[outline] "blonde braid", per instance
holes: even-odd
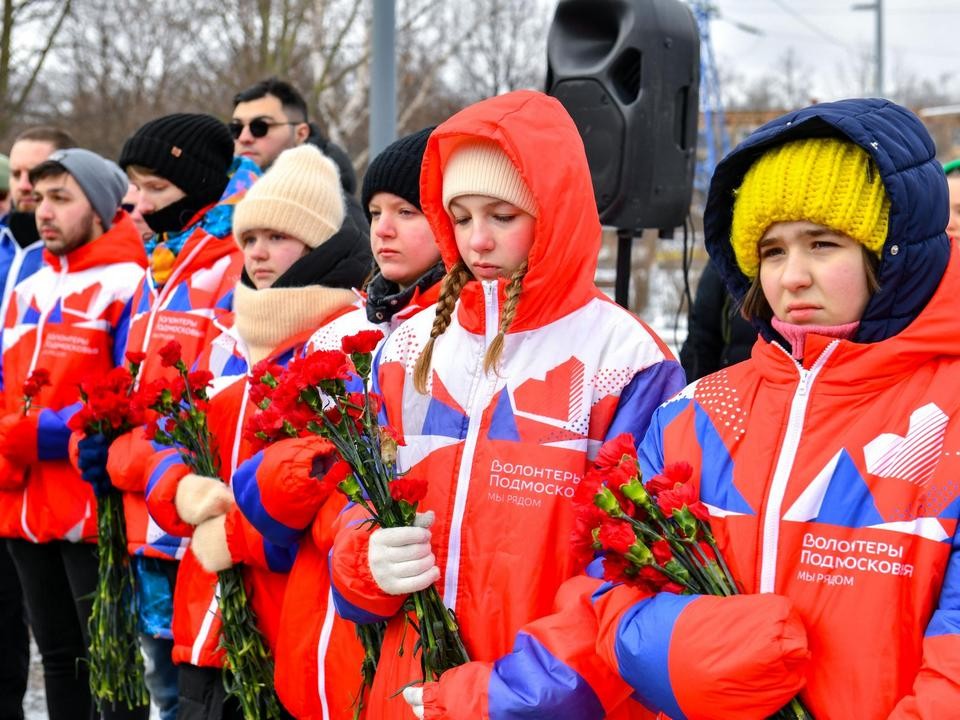
[[[497,368],[502,354],[506,334],[514,318],[520,295],[522,283],[528,268],[527,262],[525,260],[512,275],[505,292],[506,299],[500,320],[499,331],[487,350],[484,360],[484,371],[489,372]]]
[[[417,361],[414,370],[414,388],[422,394],[426,395],[432,357],[433,348],[435,341],[449,326],[454,308],[462,290],[472,276],[461,259],[454,265],[443,279],[436,309],[436,313],[429,339]]]

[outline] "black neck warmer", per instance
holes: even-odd
[[[152,213],[143,215],[145,222],[157,234],[178,232],[186,227],[188,222],[202,209],[219,200],[226,187],[227,181],[226,176],[222,187],[215,187],[210,189],[202,195],[193,196],[188,195]]]
[[[372,256],[367,239],[350,217],[346,216],[340,229],[326,241],[295,262],[290,268],[273,283],[272,288],[288,288],[318,285],[325,287],[347,289],[358,288],[362,285],[372,263]],[[242,282],[249,287],[255,287],[244,269],[242,276]]]
[[[32,244],[40,239],[34,212],[18,211],[12,211],[8,218],[7,224],[15,239],[19,247],[25,248]]]
[[[446,272],[442,260],[430,268],[412,284],[406,288],[401,290],[398,284],[385,278],[378,272],[366,288],[367,293],[366,312],[369,321],[376,323],[388,322],[395,314],[407,306],[416,291],[424,292],[442,279]]]

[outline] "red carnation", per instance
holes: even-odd
[[[384,335],[380,330],[364,330],[353,335],[342,338],[342,349],[345,354],[365,354],[373,352]]]
[[[206,370],[196,370],[198,371],[189,372],[187,376],[187,382],[192,392],[196,393],[206,388],[213,381],[213,374]]]
[[[607,517],[600,527],[597,538],[604,550],[611,551],[622,554],[626,554],[631,546],[636,542],[636,536],[630,525],[624,521],[613,520]]]
[[[393,480],[389,483],[389,488],[391,496],[396,502],[404,501],[413,506],[425,497],[428,485],[426,480],[407,475]]]
[[[658,504],[663,513],[669,517],[674,511],[687,507],[691,513],[698,519],[705,522],[709,522],[709,513],[704,504],[698,500],[696,488],[689,482],[678,484],[672,489],[665,490],[658,494],[657,499]]]
[[[605,442],[599,451],[594,463],[597,468],[604,469],[613,466],[619,465],[624,455],[627,455],[635,460],[637,456],[634,437],[629,433],[622,433],[614,438]]]
[[[399,446],[405,446],[406,444],[401,434],[394,428],[390,426],[380,426],[382,436],[388,437],[394,441]]]
[[[23,394],[25,398],[33,398],[38,395],[42,388],[51,384],[49,371],[43,368],[36,368],[23,383]]]
[[[181,345],[175,340],[171,340],[158,351],[161,358],[161,365],[164,367],[175,367],[181,360],[182,352]]]
[[[140,365],[145,361],[146,357],[146,353],[133,351],[128,351],[126,354],[126,358],[128,362],[134,365]]]
[[[657,563],[662,566],[666,565],[673,557],[673,552],[668,541],[664,540],[660,540],[651,544],[650,548]]]

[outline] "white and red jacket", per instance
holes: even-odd
[[[42,268],[13,287],[3,325],[3,408],[8,417],[22,414],[22,384],[36,368],[49,370],[51,383],[33,401],[33,422],[19,423],[10,430],[24,436],[9,440],[36,447],[38,460],[18,473],[2,474],[14,488],[0,490],[0,536],[43,542],[54,540],[96,541],[96,504],[90,487],[67,460],[70,431],[65,424],[79,407],[79,383],[86,378],[104,374],[122,361],[128,322],[127,305],[143,277],[146,260],[142,241],[129,215],[122,211],[104,234],[61,257],[44,251]]]
[[[495,141],[509,157],[536,199],[537,223],[520,296],[497,372],[484,372],[483,358],[498,329],[506,281],[465,284],[449,327],[436,340],[427,395],[414,389],[411,372],[430,335],[434,312],[419,313],[394,332],[379,353],[378,378],[388,422],[406,438],[397,458],[400,469],[429,481],[428,493],[419,508],[437,513],[431,536],[441,575],[438,586],[446,605],[455,611],[472,663],[450,670],[424,690],[426,718],[602,717],[622,711],[630,687],[598,662],[593,649],[597,632],[566,633],[557,627],[530,623],[551,613],[557,603],[581,603],[583,587],[557,598],[559,586],[577,573],[568,545],[574,517],[571,496],[602,441],[627,430],[640,438],[654,409],[682,386],[682,371],[663,344],[642,322],[604,296],[593,283],[601,235],[586,158],[574,123],[556,100],[536,92],[515,92],[476,104],[440,125],[430,137],[421,174],[421,200],[448,269],[459,260],[453,229],[441,200],[444,163],[458,143],[479,139]],[[399,613],[405,597],[385,595],[374,582],[366,559],[370,528],[352,523],[363,514],[355,507],[344,514],[331,559],[332,577],[338,612],[356,622],[389,619],[368,713],[379,720],[409,718],[410,709],[396,691],[422,677],[415,636]],[[515,659],[533,657],[521,667]]]

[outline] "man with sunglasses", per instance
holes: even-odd
[[[364,234],[368,234],[368,226],[365,214],[356,198],[357,184],[356,174],[351,161],[343,149],[322,135],[314,123],[309,122],[306,102],[301,94],[290,84],[272,76],[244,90],[234,97],[234,108],[229,128],[234,139],[234,155],[249,158],[265,172],[282,151],[306,143],[313,144],[337,164],[348,216]]]
[[[311,130],[307,120],[307,109],[303,97],[289,84],[275,78],[269,78],[237,94],[234,98],[234,110],[229,127],[234,140],[234,151],[235,155],[249,158],[265,171],[282,151],[304,143],[310,136]]]

